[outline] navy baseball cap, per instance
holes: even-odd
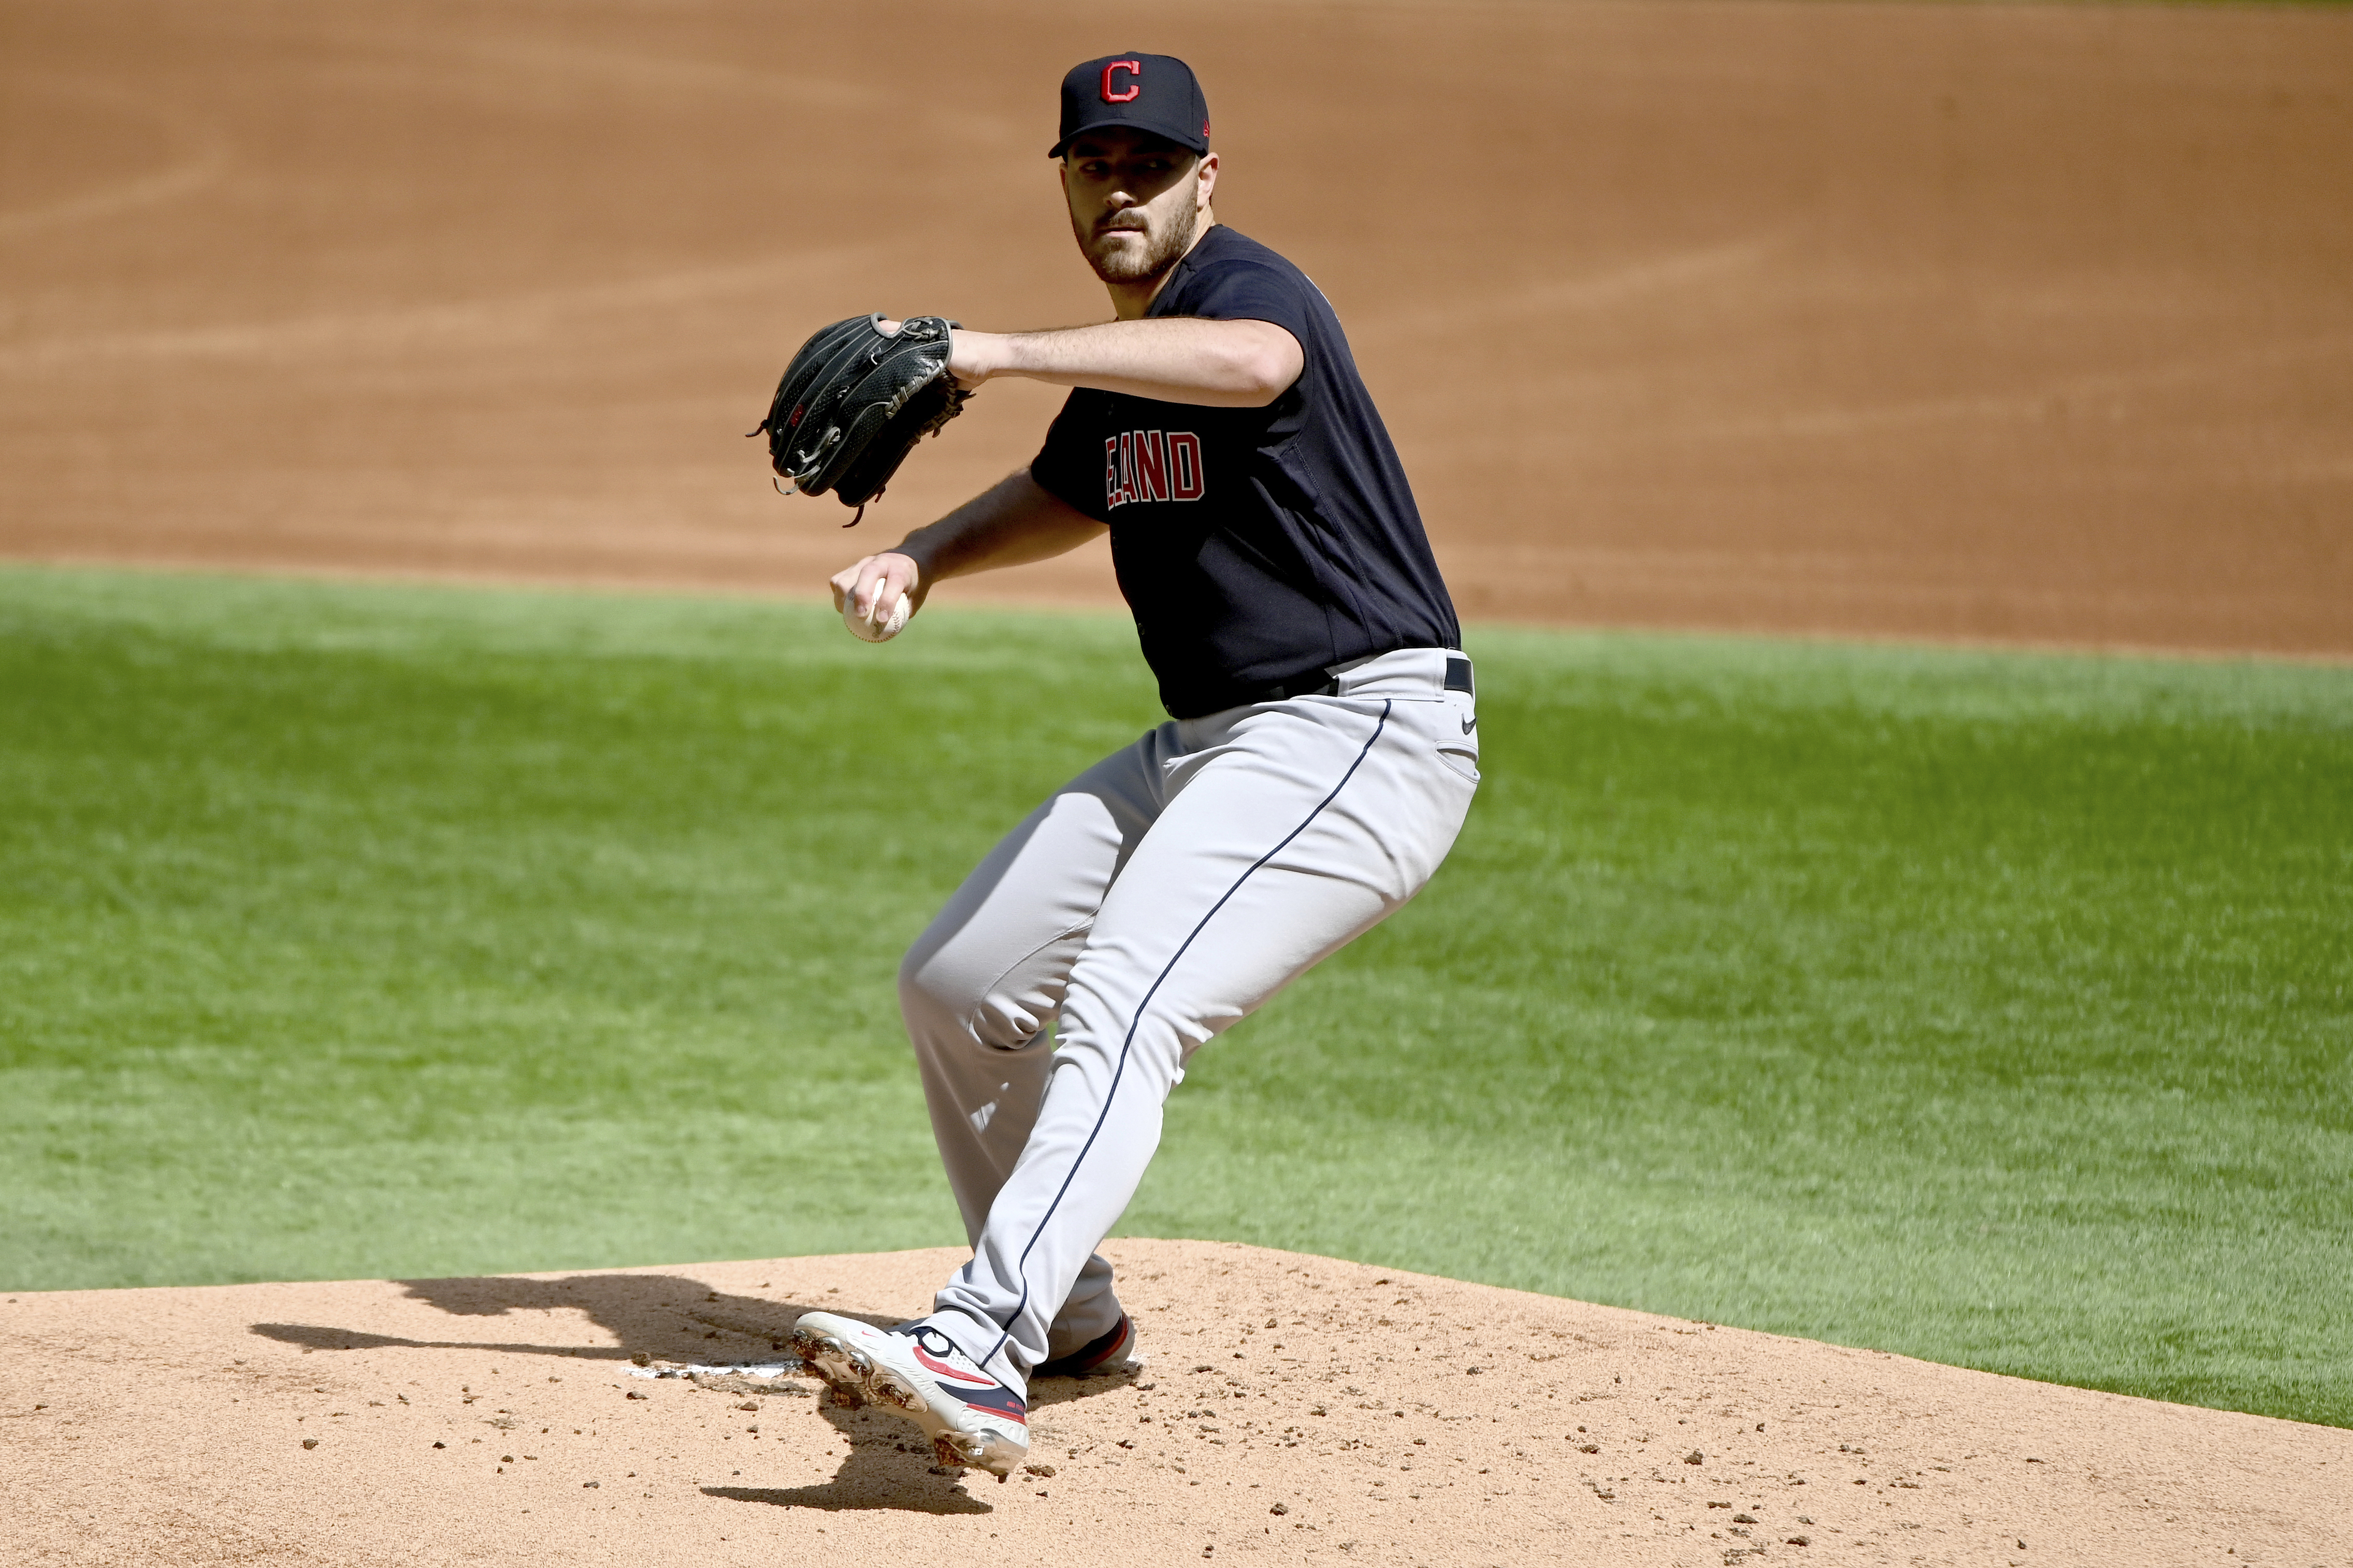
[[[1205,97],[1189,66],[1174,57],[1130,52],[1100,58],[1072,68],[1061,84],[1060,137],[1048,154],[1058,159],[1071,141],[1086,132],[1118,126],[1153,133],[1202,154],[1208,150],[1210,124]]]

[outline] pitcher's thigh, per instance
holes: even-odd
[[[1060,1006],[1071,968],[1126,854],[1149,825],[1149,797],[1137,799],[1144,774],[1137,762],[1124,752],[1104,760],[1049,798],[986,856],[905,955],[899,976],[902,1010],[918,1040],[943,1027],[966,1034],[976,1043],[1016,1049],[1034,1037]]]
[[[1199,771],[1166,805],[1106,898],[1072,977],[1065,1049],[1081,1024],[1108,1049],[1156,1037],[1171,1076],[1190,1050],[1259,1006],[1301,973],[1407,902],[1430,877],[1460,828],[1470,789],[1432,783],[1428,745],[1398,726],[1381,726],[1374,712],[1259,727]]]

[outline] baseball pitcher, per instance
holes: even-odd
[[[818,335],[787,375],[766,426],[779,473],[855,505],[878,490],[909,445],[994,377],[1024,376],[1072,389],[1032,463],[947,515],[831,578],[838,606],[862,637],[893,636],[942,581],[1055,556],[1108,531],[1118,578],[1170,720],[1054,791],[980,863],[904,958],[899,988],[939,1148],[974,1249],[923,1320],[887,1331],[826,1311],[800,1318],[793,1348],[839,1392],[905,1412],[930,1434],[941,1462],[1006,1474],[1026,1456],[1029,1383],[1124,1361],[1134,1334],[1099,1245],[1130,1201],[1160,1139],[1164,1102],[1195,1051],[1419,892],[1455,840],[1480,777],[1472,667],[1406,479],[1330,303],[1297,267],[1214,217],[1220,166],[1200,85],[1178,58],[1129,52],[1078,65],[1063,80],[1055,158],[1076,244],[1106,287],[1116,319],[1098,325],[1013,334],[965,331],[942,318],[858,319]]]

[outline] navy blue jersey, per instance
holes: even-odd
[[[1167,711],[1186,719],[1235,706],[1271,688],[1319,685],[1327,667],[1407,647],[1459,647],[1459,626],[1401,468],[1329,302],[1299,268],[1268,248],[1222,226],[1211,228],[1176,268],[1147,315],[1271,321],[1292,333],[1304,352],[1301,378],[1268,407],[1219,409],[1081,388],[1071,394],[1029,471],[1042,488],[1109,527],[1115,568]]]

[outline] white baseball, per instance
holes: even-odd
[[[904,628],[913,612],[912,603],[908,595],[902,592],[898,596],[887,617],[880,621],[859,613],[854,594],[844,600],[842,614],[846,626],[854,635],[869,642],[888,641]],[[880,593],[876,596],[879,608]]]

